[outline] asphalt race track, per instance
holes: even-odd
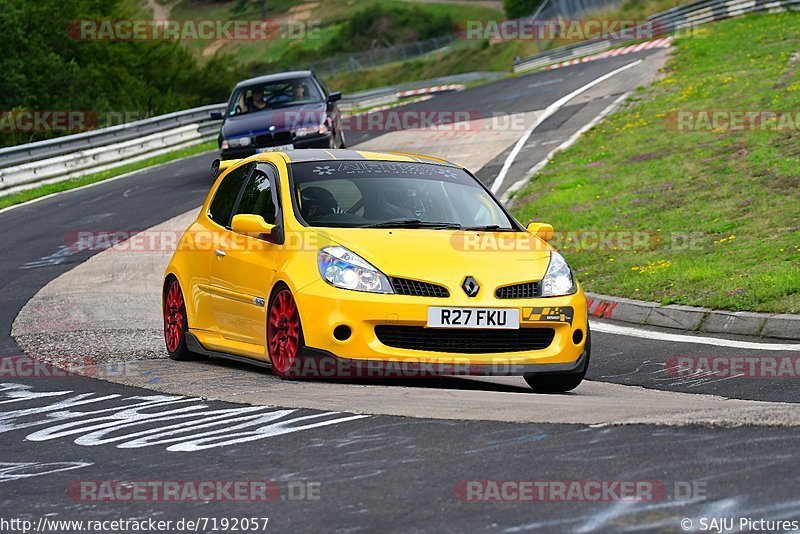
[[[800,503],[790,482],[798,476],[799,409],[794,379],[690,379],[665,374],[664,362],[673,357],[743,356],[798,357],[800,351],[756,341],[758,349],[729,347],[685,332],[681,342],[608,333],[615,324],[596,321],[589,381],[568,395],[539,396],[530,392],[519,379],[444,378],[435,380],[285,384],[255,367],[215,361],[179,366],[163,357],[137,360],[121,378],[105,380],[73,376],[26,378],[7,371],[23,352],[10,333],[19,312],[47,286],[89,269],[96,252],[71,252],[64,237],[78,231],[142,231],[196,209],[211,186],[209,167],[215,154],[204,154],[1,212],[0,356],[4,371],[0,392],[2,516],[33,520],[60,520],[269,518],[269,531],[342,530],[558,532],[681,531],[681,519],[731,516],[774,520],[800,517]],[[501,186],[501,193],[524,176],[548,152],[653,73],[664,51],[647,52],[512,78],[407,106],[412,110],[472,110],[486,116],[496,113],[522,116],[530,122],[539,111],[588,82],[643,57],[644,63],[576,97],[535,131]],[[273,481],[280,492],[271,502],[159,502],[152,500],[107,503],[77,491],[81,481]],[[636,501],[468,502],[477,480],[648,481],[660,489],[654,498]],[[152,330],[104,331],[74,347],[76,333],[40,322],[32,326],[43,335],[24,339],[25,346],[65,346],[91,354],[95,343],[135,354]],[[491,184],[521,132],[487,143],[478,177]],[[372,147],[383,142],[402,142],[405,132],[361,132],[349,136],[349,146]],[[205,524],[198,532],[233,531]],[[469,151],[474,139],[466,139],[461,148]]]

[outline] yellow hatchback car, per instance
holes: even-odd
[[[435,158],[408,154],[311,149],[259,154],[243,160],[215,162],[216,181],[196,220],[181,238],[165,274],[163,304],[166,346],[172,359],[185,360],[216,356],[270,366],[280,378],[420,377],[450,375],[521,375],[536,392],[561,392],[576,388],[586,375],[591,349],[585,296],[564,258],[546,243],[553,233],[551,225],[534,223],[525,228],[510,215],[481,182],[460,166]]]

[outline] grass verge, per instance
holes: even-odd
[[[563,238],[561,245],[586,290],[658,302],[705,306],[720,309],[800,313],[800,118],[793,128],[780,131],[766,123],[758,129],[736,131],[732,128],[680,130],[671,119],[678,111],[791,111],[796,117],[800,98],[800,13],[753,15],[705,26],[703,35],[678,40],[664,77],[648,88],[639,90],[626,107],[585,134],[573,147],[559,155],[514,198],[515,212],[520,219],[552,222]],[[623,237],[647,235],[647,246],[631,246],[619,241],[594,245],[597,232]]]
[[[178,150],[97,173],[87,175],[82,177],[40,186],[8,195],[0,197],[0,209],[32,200],[55,193],[62,192],[105,180],[149,167],[217,149],[217,141],[212,141]]]

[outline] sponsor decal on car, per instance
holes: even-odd
[[[524,307],[522,310],[522,322],[565,322],[571,325],[574,317],[574,311],[572,307]]]

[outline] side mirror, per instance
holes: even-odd
[[[544,223],[530,223],[527,227],[527,231],[543,240],[543,241],[548,242],[554,237],[554,229],[552,225]]]
[[[223,120],[223,116],[222,112],[218,111],[214,111],[210,113],[210,118],[213,120]]]
[[[340,92],[334,92],[329,95],[328,100],[330,103],[334,103],[340,101],[342,98],[342,93]]]
[[[245,214],[241,214],[233,217],[231,228],[233,232],[257,237],[262,235],[269,236],[276,226],[271,224],[266,223],[263,217],[258,215]]]

